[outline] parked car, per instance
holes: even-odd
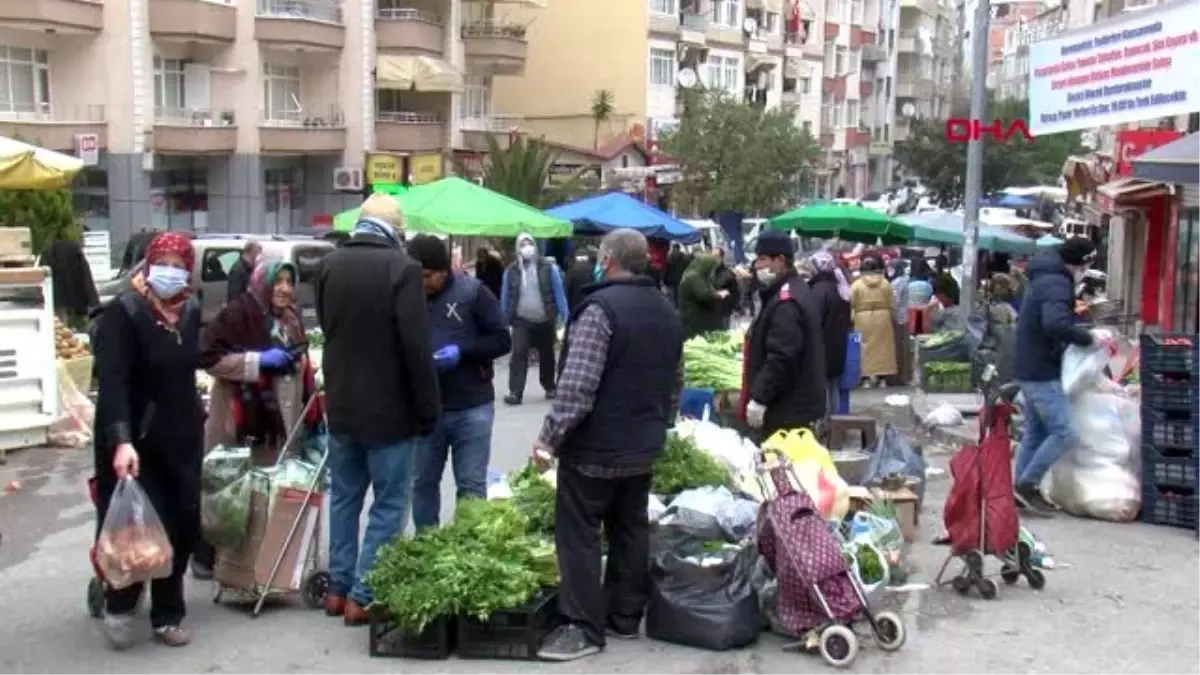
[[[196,267],[193,271],[193,286],[201,303],[203,320],[207,322],[216,315],[228,300],[228,272],[241,253],[247,239],[255,239],[262,244],[264,259],[291,262],[296,266],[299,278],[296,288],[296,300],[306,327],[317,325],[315,306],[315,284],[323,259],[335,249],[335,244],[326,240],[300,236],[270,236],[223,234],[219,235],[196,235],[193,241],[196,252]],[[116,279],[98,286],[101,306],[129,287],[129,278],[133,272],[124,269]]]

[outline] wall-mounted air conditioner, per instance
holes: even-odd
[[[338,191],[357,192],[362,190],[364,186],[363,169],[355,167],[339,167],[334,170],[333,177],[333,190]]]

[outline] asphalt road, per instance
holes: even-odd
[[[330,672],[534,673],[549,672],[772,673],[825,672],[829,669],[816,657],[781,652],[782,640],[766,634],[753,648],[718,654],[651,641],[616,642],[596,658],[571,664],[460,661],[426,662],[368,658],[366,628],[351,629],[295,603],[274,603],[256,620],[243,607],[212,604],[210,584],[189,582],[189,626],[194,632],[193,644],[177,651],[147,643],[122,654],[106,649],[96,621],[85,612],[85,588],[90,572],[86,554],[93,530],[93,513],[84,488],[91,464],[89,451],[38,448],[14,452],[0,469],[0,485],[19,480],[20,490],[0,497],[0,596],[9,599],[0,606],[0,672],[108,673]],[[1188,531],[1134,524],[1119,525],[1061,517],[1032,525],[1062,568],[1051,572],[1046,590],[1037,593],[1022,585],[1002,589],[999,600],[963,599],[946,588],[901,593],[889,600],[903,610],[910,640],[902,651],[887,656],[866,642],[854,670],[859,672],[904,673],[1046,672],[1051,673],[1194,673],[1200,670],[1197,539]],[[494,432],[493,465],[502,471],[522,465],[547,406],[532,382],[522,407],[501,407]],[[919,538],[911,553],[915,582],[931,582],[946,552],[928,543],[937,531],[947,478],[931,478]],[[881,391],[855,394],[854,408],[904,424],[908,411],[884,406]],[[933,467],[945,468],[948,449],[928,445],[925,452]]]

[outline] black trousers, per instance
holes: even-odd
[[[649,590],[649,522],[647,511],[652,479],[650,474],[616,478],[595,478],[583,475],[577,468],[564,464],[558,469],[555,517],[555,535],[561,580],[559,595],[559,611],[567,620],[583,629],[590,641],[599,646],[605,646],[605,624],[609,623],[622,632],[636,633],[640,625]],[[601,525],[608,543],[608,557],[602,580],[601,565]]]
[[[554,391],[556,382],[556,363],[554,349],[556,338],[556,329],[555,322],[532,323],[514,318],[512,322],[512,347],[509,374],[509,392],[521,397],[525,389],[528,368],[529,352],[532,348],[538,351],[539,378],[542,388],[547,392]]]

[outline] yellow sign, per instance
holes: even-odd
[[[401,156],[383,153],[367,153],[365,167],[365,179],[368,184],[398,184],[402,182],[403,176],[403,160]]]
[[[439,154],[426,154],[422,155],[414,155],[409,158],[410,166],[410,180],[412,185],[420,185],[433,182],[440,179],[443,174],[443,157]]]
[[[892,153],[892,144],[887,142],[874,141],[869,144],[869,155],[874,156],[885,156]]]

